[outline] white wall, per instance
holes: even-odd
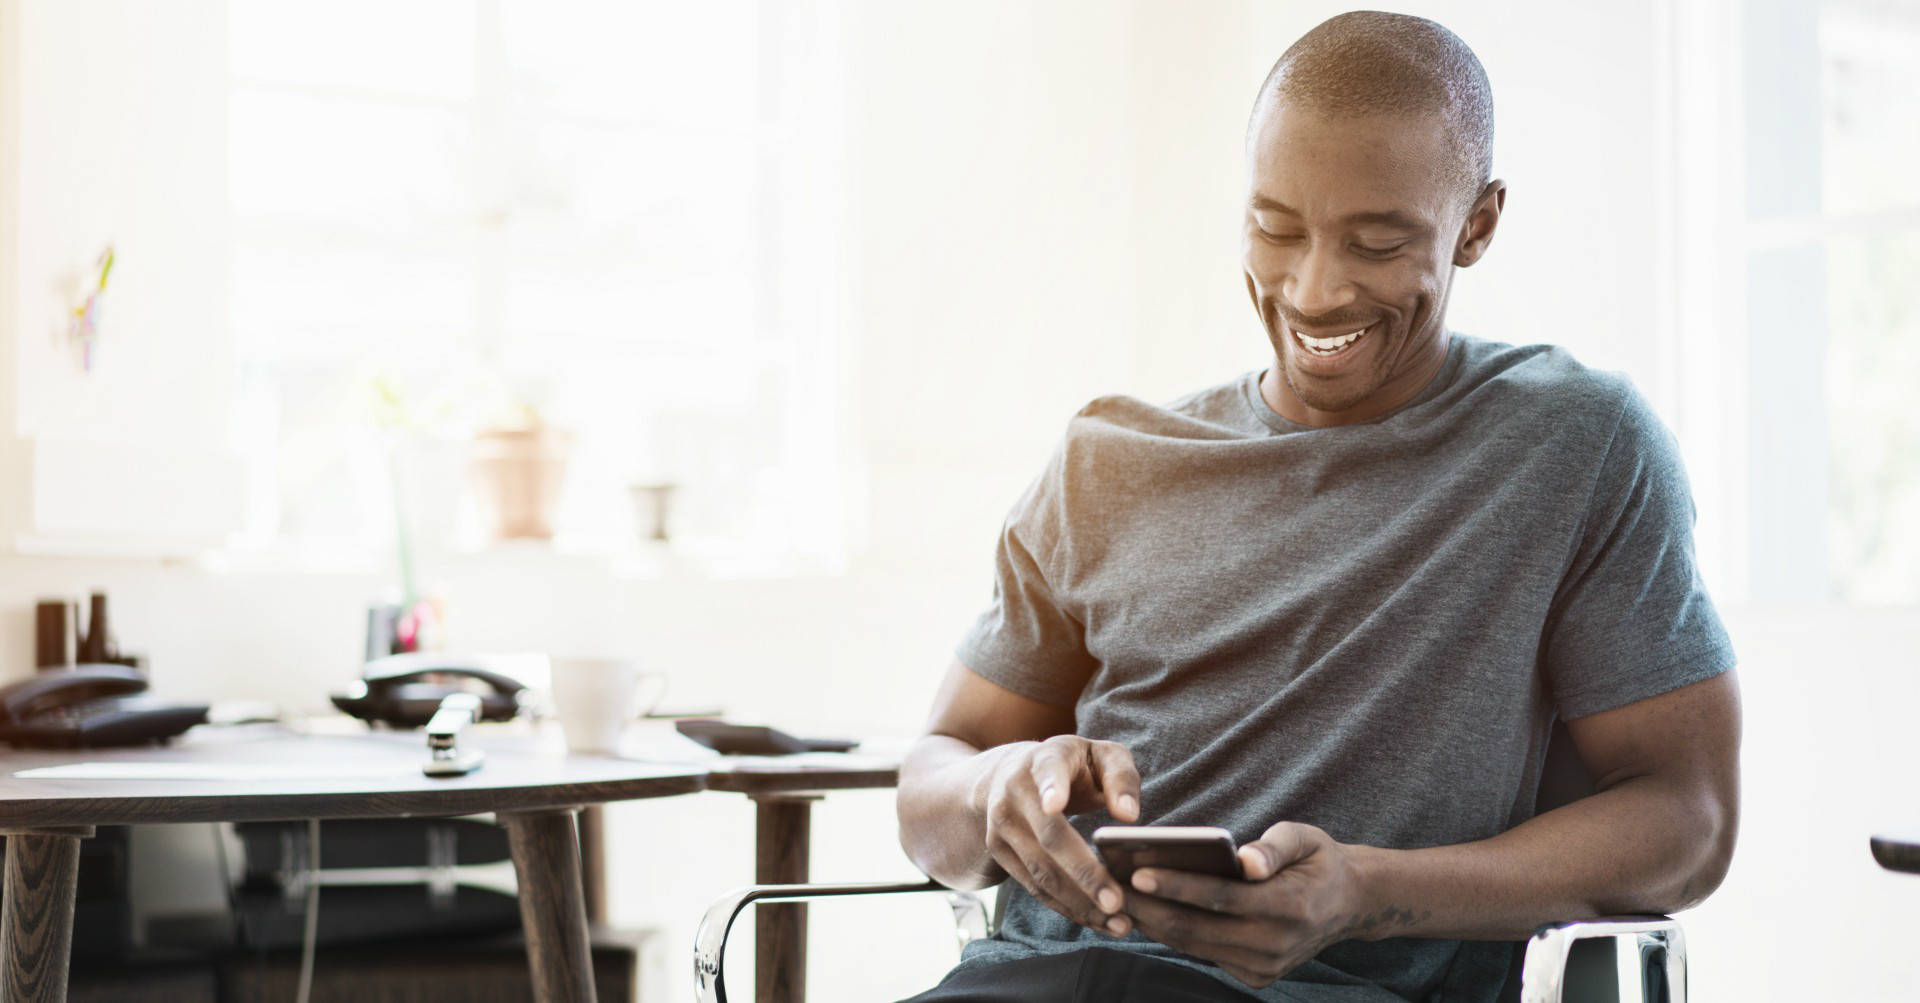
[[[1241,131],[1253,90],[1280,49],[1336,7],[1325,4],[1096,2],[846,3],[842,24],[846,65],[855,440],[868,481],[869,540],[846,576],[745,582],[622,577],[598,561],[515,554],[424,567],[451,600],[453,643],[477,648],[632,649],[673,675],[674,702],[723,702],[731,712],[818,733],[902,733],[918,725],[953,639],[988,596],[991,544],[999,519],[1079,404],[1108,391],[1163,398],[1262,364],[1267,346],[1246,302],[1236,260]],[[1920,961],[1892,949],[1920,886],[1871,867],[1865,834],[1899,809],[1900,711],[1919,693],[1886,693],[1920,641],[1911,616],[1827,610],[1730,610],[1748,695],[1748,823],[1734,871],[1721,895],[1688,919],[1700,998],[1895,998],[1920,979]],[[1496,169],[1514,188],[1492,256],[1459,279],[1454,319],[1460,329],[1509,341],[1563,341],[1594,363],[1630,371],[1660,399],[1660,370],[1640,291],[1658,284],[1642,223],[1660,176],[1639,150],[1660,144],[1654,98],[1656,2],[1491,9],[1463,2],[1416,7],[1457,29],[1487,62],[1501,117]],[[388,586],[387,576],[206,569],[190,562],[0,557],[0,677],[25,671],[34,598],[109,588],[122,643],[150,655],[161,687],[314,708],[355,669],[363,604]],[[660,998],[680,998],[694,922],[713,895],[750,879],[751,810],[744,798],[705,796],[615,807],[610,818],[615,919],[665,932]],[[938,901],[815,908],[813,986],[819,999],[869,999],[930,984],[952,956]],[[906,877],[885,793],[838,794],[816,810],[815,875],[826,880]],[[1806,951],[1795,923],[1812,913],[1826,938]]]
[[[1912,796],[1912,709],[1920,704],[1920,675],[1912,671],[1920,648],[1920,618],[1908,609],[1870,610],[1799,606],[1756,606],[1731,610],[1730,625],[1740,657],[1744,716],[1742,824],[1733,866],[1719,893],[1684,918],[1691,953],[1693,988],[1701,1000],[1912,1000],[1920,983],[1920,960],[1911,949],[1920,878],[1884,871],[1870,858],[1869,837],[1880,832],[1920,834],[1920,803]]]
[[[225,27],[221,4],[199,4],[188,17],[155,5],[99,0],[69,4],[5,0],[7,70],[19,83],[0,93],[7,145],[0,153],[0,215],[4,216],[6,382],[0,389],[0,439],[0,532],[8,536],[95,541],[140,535],[204,546],[238,527],[239,462],[229,448],[232,362],[227,314]],[[66,331],[69,317],[98,279],[97,259],[109,244],[116,250],[89,369]]]

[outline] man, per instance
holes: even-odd
[[[1623,377],[1591,371],[1551,346],[1515,347],[1449,333],[1443,319],[1453,275],[1485,254],[1504,206],[1506,184],[1491,178],[1492,97],[1480,62],[1451,31],[1423,19],[1368,12],[1333,17],[1287,50],[1261,89],[1250,124],[1243,271],[1275,355],[1270,368],[1158,407],[1120,396],[1096,400],[1075,416],[1049,465],[1011,512],[999,544],[995,600],[965,639],[902,772],[898,806],[903,847],[928,874],[957,887],[1017,881],[997,937],[970,945],[960,967],[922,1000],[1492,1000],[1505,978],[1511,944],[1547,921],[1683,909],[1703,899],[1725,875],[1736,833],[1739,713],[1731,647],[1696,574],[1691,545],[1692,504],[1673,440]],[[1123,889],[1086,842],[1092,827],[1115,823],[1221,825],[1237,837],[1245,882],[1145,868]],[[1564,719],[1598,793],[1535,817],[1533,799],[1554,718]]]

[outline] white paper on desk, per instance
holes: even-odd
[[[741,755],[726,757],[725,762],[734,769],[751,770],[761,768],[776,769],[810,768],[841,770],[883,770],[897,767],[900,760],[852,752],[823,752],[811,751],[773,756]]]
[[[289,764],[114,762],[75,763],[17,771],[12,776],[24,779],[241,781],[266,781],[296,779],[326,780],[330,779],[410,775],[416,770],[384,764],[353,767],[307,763]]]

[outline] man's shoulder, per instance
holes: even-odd
[[[1178,442],[1230,440],[1249,437],[1260,431],[1249,426],[1244,385],[1253,377],[1247,373],[1158,404],[1133,395],[1115,394],[1097,397],[1080,408],[1068,422],[1064,438],[1068,450],[1085,447],[1150,448]]]
[[[1462,370],[1447,396],[1467,412],[1489,411],[1507,420],[1534,423],[1543,431],[1576,428],[1610,431],[1627,409],[1644,410],[1646,406],[1626,374],[1587,366],[1564,346],[1548,344],[1512,344],[1459,335],[1462,340]]]
[[[1591,367],[1580,361],[1570,349],[1556,344],[1511,344],[1463,335],[1463,372],[1460,382],[1468,389],[1486,387],[1525,401],[1554,400],[1563,403],[1591,402],[1616,407],[1633,391],[1630,379],[1622,373]]]
[[[1115,394],[1097,397],[1080,408],[1070,425],[1115,426],[1134,429],[1151,434],[1186,436],[1204,433],[1209,425],[1227,432],[1244,412],[1244,388],[1251,375],[1241,374],[1230,379],[1184,394],[1171,400],[1155,403],[1133,395]]]
[[[1163,473],[1199,460],[1212,444],[1253,438],[1264,433],[1248,415],[1241,384],[1254,378],[1249,373],[1162,403],[1153,403],[1133,395],[1115,394],[1095,398],[1077,410],[1068,421],[1041,479],[1055,492],[1067,494],[1103,494],[1110,486],[1134,483],[1149,469]]]

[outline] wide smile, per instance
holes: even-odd
[[[1341,369],[1368,344],[1383,322],[1377,321],[1370,325],[1341,333],[1327,332],[1322,335],[1311,335],[1295,329],[1289,324],[1284,325],[1296,347],[1294,354],[1304,368],[1317,372],[1333,372]]]

